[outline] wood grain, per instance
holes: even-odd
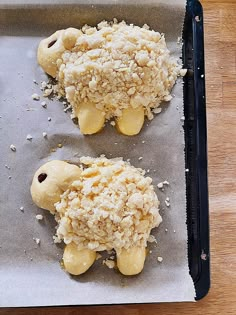
[[[236,314],[236,239],[235,235],[236,227],[236,109],[236,0],[204,0],[202,2],[204,10],[205,28],[205,48],[206,70],[207,98],[208,130],[209,173],[210,210],[211,232],[211,269],[212,287],[207,297],[196,303],[182,303],[132,306],[100,307],[76,307],[21,309],[1,309],[0,314],[5,315],[9,314],[26,315],[32,314],[63,315],[85,314],[92,315],[105,314],[149,315],[154,314],[163,315],[178,314],[187,315],[204,314],[211,315],[220,314],[225,315]]]

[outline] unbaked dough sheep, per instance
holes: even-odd
[[[64,241],[66,245],[63,257],[64,267],[70,274],[77,275],[84,273],[90,268],[96,259],[96,252],[115,249],[117,257],[117,266],[120,272],[125,275],[134,275],[140,273],[143,269],[146,256],[146,248],[152,228],[157,227],[162,220],[159,211],[159,202],[152,185],[151,177],[145,177],[143,171],[134,167],[120,159],[109,160],[104,157],[97,158],[81,157],[81,167],[62,161],[50,161],[39,168],[34,176],[31,188],[32,200],[40,207],[46,209],[53,213],[58,224],[55,240]]]
[[[154,109],[160,105],[161,101],[169,101],[171,97],[170,92],[180,72],[181,67],[175,58],[171,57],[163,35],[157,32],[148,29],[146,25],[142,28],[134,25],[128,25],[124,22],[118,23],[110,23],[103,21],[95,27],[84,26],[81,30],[70,28],[58,31],[49,37],[41,41],[38,48],[38,62],[45,72],[57,79],[59,87],[58,91],[59,95],[66,97],[71,105],[75,116],[78,117],[78,121],[82,134],[94,134],[102,129],[106,120],[115,119],[116,129],[123,134],[131,136],[139,133],[144,123],[144,117],[153,118]]]

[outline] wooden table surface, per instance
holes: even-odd
[[[15,314],[20,315],[31,314],[64,315],[85,314],[92,315],[105,314],[148,315],[155,314],[162,315],[176,314],[187,315],[204,314],[208,315],[222,314],[220,315],[236,314],[236,0],[202,0],[204,10],[205,28],[205,49],[206,71],[207,99],[208,129],[209,173],[210,211],[211,235],[211,278],[212,283],[210,292],[204,299],[196,303],[181,303],[133,306],[101,307],[81,307],[20,309],[0,309],[0,315]]]

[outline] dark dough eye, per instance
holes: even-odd
[[[41,183],[47,178],[47,174],[45,173],[41,173],[38,177],[38,181]]]
[[[57,41],[58,40],[54,40],[52,41],[48,44],[48,48],[52,47]]]

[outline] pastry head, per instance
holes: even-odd
[[[46,209],[53,213],[55,212],[55,208],[54,204],[59,201],[62,193],[67,190],[71,183],[80,177],[81,170],[78,166],[70,164],[66,162],[57,160],[54,160],[46,163],[37,170],[34,176],[31,187],[31,192],[32,198],[35,203],[38,207]]]

